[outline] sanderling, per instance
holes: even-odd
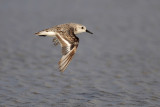
[[[65,23],[67,24],[63,24],[55,26],[51,28],[46,29],[36,33],[35,34],[39,36],[47,36],[54,37],[54,40],[53,38],[54,45],[58,45],[60,42],[60,44],[62,48],[62,55],[63,55],[58,64],[59,64],[59,69],[61,72],[65,72],[64,71],[70,62],[76,51],[78,46],[79,40],[79,38],[75,35],[77,34],[85,32],[87,32],[91,34],[93,34],[92,32],[88,31],[84,25],[73,23]]]

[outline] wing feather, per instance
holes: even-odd
[[[56,47],[59,43],[58,39],[55,37],[52,42],[54,42],[54,44]]]
[[[78,46],[79,40],[74,34],[73,31],[72,32],[71,34],[71,30],[73,30],[74,29],[71,29],[69,34],[68,33],[64,35],[58,34],[56,34],[56,36],[58,40],[61,45],[62,49],[62,55],[63,55],[59,62],[59,69],[61,72],[65,72],[64,71],[67,67],[74,55],[76,51]]]
[[[67,54],[62,56],[61,60],[59,62],[59,68],[61,72],[65,72],[63,71],[67,68],[68,64],[72,61],[71,60],[73,57],[77,49],[77,46],[73,46],[75,47]]]

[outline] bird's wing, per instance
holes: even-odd
[[[52,42],[53,42],[56,47],[59,43],[58,39],[55,37]]]
[[[72,37],[72,40],[70,40],[66,37],[71,37],[71,33],[70,35],[65,35],[65,38],[63,34],[63,36],[59,34],[56,35],[56,36],[59,41],[60,45],[61,43],[62,51],[62,55],[63,55],[59,62],[59,68],[61,72],[65,72],[64,71],[70,62],[76,51],[78,46],[79,41],[77,37],[74,36],[76,35],[72,35],[73,39]]]
[[[73,48],[71,50],[66,48],[62,48],[62,51],[64,51],[63,55],[64,54],[60,60],[59,63],[59,68],[61,72],[65,72],[64,71],[70,62],[74,55],[77,49],[77,46],[73,46]],[[70,48],[70,47],[69,46],[69,48]],[[67,52],[68,52],[68,53],[67,54]]]

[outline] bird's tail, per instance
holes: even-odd
[[[45,37],[46,36],[56,37],[55,36],[55,32],[51,31],[44,30],[36,33],[34,34],[36,35]]]

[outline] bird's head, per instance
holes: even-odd
[[[74,33],[77,34],[85,32],[92,34],[94,34],[85,28],[87,27],[83,26],[85,25],[76,24],[74,29]]]

